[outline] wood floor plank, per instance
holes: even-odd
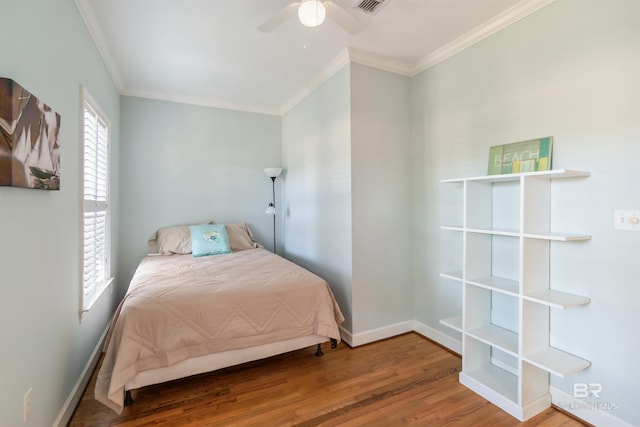
[[[571,427],[585,425],[552,407],[525,423],[521,423],[460,384],[457,378],[461,368],[461,359],[414,332],[351,349],[342,342],[337,349],[326,348],[324,357],[316,357],[312,348],[297,351],[213,372],[132,391],[135,403],[119,415],[95,401],[93,394],[97,372],[93,376],[68,426],[74,427],[113,427],[171,426],[188,427],[215,426],[300,426],[492,426],[528,426]]]

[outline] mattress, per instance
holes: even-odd
[[[183,365],[191,359],[196,360],[219,352],[238,356],[238,364],[247,361],[243,349],[263,348],[274,343],[304,341],[305,337],[317,336],[340,340],[339,325],[344,318],[326,281],[305,269],[262,248],[258,248],[224,255],[197,257],[189,255],[155,256],[146,257],[140,262],[125,297],[116,311],[106,342],[105,355],[98,376],[95,391],[95,398],[118,413],[122,413],[125,387],[145,372]]]

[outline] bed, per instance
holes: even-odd
[[[160,250],[158,255],[147,256],[141,261],[133,277],[126,295],[115,313],[105,344],[105,354],[95,387],[95,398],[118,413],[122,413],[127,392],[134,389],[243,363],[315,345],[329,341],[335,344],[340,340],[339,327],[344,318],[326,281],[301,267],[257,245],[246,225],[239,225],[242,242],[233,244],[235,229],[227,224],[232,243],[230,253],[197,257],[191,254]],[[191,246],[183,229],[183,236],[171,242],[171,248],[185,253]]]

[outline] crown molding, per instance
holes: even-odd
[[[285,104],[280,110],[279,114],[284,115],[287,113],[312,92],[319,87],[345,66],[351,62],[367,66],[405,76],[411,76],[412,65],[405,62],[357,49],[348,47],[339,54],[326,66],[307,84],[295,93]]]
[[[128,96],[132,97],[143,98],[160,101],[172,102],[197,106],[215,108],[267,115],[282,115],[279,109],[262,108],[251,105],[245,105],[232,103],[222,102],[213,99],[192,97],[179,97],[156,92],[143,91],[137,90],[125,89],[119,92],[123,96]]]
[[[283,116],[287,113],[316,89],[329,79],[346,65],[350,63],[349,50],[345,49],[327,65],[303,87],[296,92],[283,106],[280,110],[279,114]]]
[[[178,97],[165,94],[126,89],[108,47],[90,2],[86,0],[74,0],[76,5],[118,91],[121,95],[188,104],[263,114],[283,116],[346,65],[352,62],[404,76],[412,77],[449,58],[546,6],[556,0],[522,0],[510,8],[414,63],[407,62],[349,47],[345,49],[279,108],[266,108],[222,102],[213,99]]]
[[[556,0],[523,0],[510,8],[461,36],[439,49],[424,57],[415,64],[411,74],[412,77],[449,58],[495,33],[509,26],[544,7],[554,2]]]
[[[372,53],[349,47],[347,50],[349,54],[349,58],[351,62],[389,72],[409,77],[413,75],[413,70],[416,68],[414,64]]]
[[[106,43],[105,38],[95,14],[95,12],[89,1],[85,0],[74,0],[74,1],[85,24],[85,26],[90,34],[104,62],[108,72],[112,79],[119,93],[122,93],[124,86],[122,79],[117,69],[116,64],[108,48],[108,43]]]
[[[74,0],[82,18],[101,56],[119,94],[125,96],[145,98],[162,101],[172,102],[239,111],[271,115],[280,115],[280,109],[272,109],[222,102],[211,99],[182,97],[178,97],[160,93],[134,90],[126,88],[122,79],[117,69],[116,63],[111,55],[99,22],[96,17],[95,11],[88,0]]]
[[[342,52],[306,85],[295,94],[280,110],[279,114],[283,116],[287,113],[314,90],[331,77],[346,64],[352,62],[408,77],[412,77],[445,60],[544,7],[554,2],[556,0],[522,0],[510,8],[461,36],[413,64],[349,47]]]

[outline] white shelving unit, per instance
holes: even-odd
[[[444,273],[440,275],[462,285],[462,314],[439,321],[462,334],[463,367],[459,378],[461,383],[523,422],[550,406],[549,374],[564,377],[589,367],[590,362],[549,345],[549,318],[551,309],[567,309],[589,303],[589,298],[570,294],[550,288],[550,242],[571,242],[589,240],[592,236],[551,232],[549,215],[551,182],[556,179],[589,177],[590,173],[571,170],[549,171],[450,179],[441,182],[463,185],[463,225],[444,225],[441,229],[462,234],[462,270]]]

